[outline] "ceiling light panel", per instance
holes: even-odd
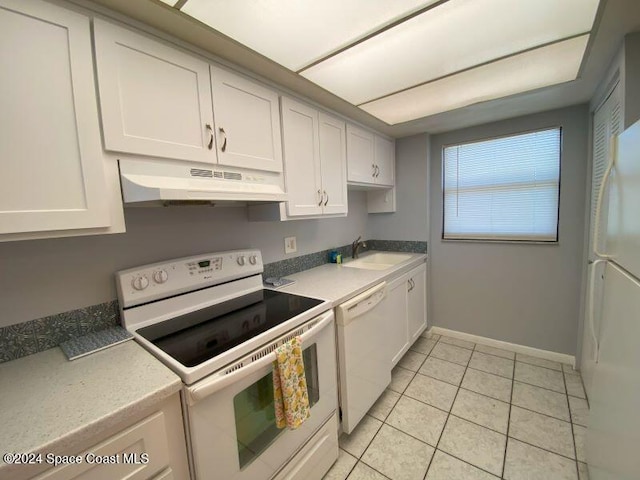
[[[181,10],[185,13],[282,65],[295,71],[417,10],[434,3],[439,0],[258,0],[188,0]]]
[[[543,47],[485,65],[423,85],[362,105],[362,109],[389,124],[396,124],[482,102],[573,80],[576,78],[587,45],[589,34]]]
[[[303,76],[344,99],[357,105],[424,82],[438,78],[518,52],[572,36],[589,32],[593,24],[599,0],[450,0],[301,72]]]

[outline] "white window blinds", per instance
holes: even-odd
[[[522,241],[557,241],[561,138],[561,128],[553,128],[501,138],[445,147],[443,157],[444,221],[443,238],[448,239],[505,240]]]

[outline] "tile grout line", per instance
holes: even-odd
[[[511,413],[513,405],[513,394],[515,382],[515,377],[516,359],[514,358],[512,374],[511,389],[509,403],[509,411],[508,416],[506,437],[505,444],[503,460],[503,464],[502,471],[500,477],[504,478],[506,468],[506,464],[507,452],[509,442],[510,422]]]
[[[572,423],[570,409],[569,412],[569,420],[555,416],[520,405],[512,403],[512,391],[510,395],[510,400],[508,401],[488,395],[484,393],[476,391],[462,385],[462,381],[458,384],[451,383],[418,370],[416,373],[422,376],[445,383],[448,385],[454,386],[484,397],[504,403],[516,406],[521,409],[563,422]],[[567,396],[567,394],[517,380],[476,369],[472,367],[468,367],[469,369],[491,375],[508,380],[512,382],[511,390],[513,390],[515,386],[515,382],[544,390],[544,391],[560,395]],[[444,412],[447,412],[438,407],[403,393],[403,395]],[[437,357],[433,357],[433,358],[450,363],[457,366],[461,366],[461,365],[441,359]],[[484,427],[491,430],[504,435],[504,432],[499,432],[488,427]],[[585,400],[578,397],[570,397]],[[478,425],[483,426],[485,425],[475,424]],[[577,425],[581,425],[574,422]]]
[[[435,447],[434,452],[430,460],[423,478],[425,480],[428,474],[429,470],[431,466],[441,440],[451,415],[451,410],[452,410],[456,400],[461,387],[457,387],[455,395],[448,412],[444,424],[437,441]],[[463,376],[463,380],[466,373],[469,364],[471,360],[471,356],[470,356],[464,371]],[[476,344],[475,343],[473,349],[471,350],[472,354],[475,349]],[[439,339],[438,344],[442,337],[442,335]]]
[[[562,374],[570,421],[568,421],[523,407],[517,406],[528,411],[571,424],[571,428],[574,448],[574,459],[558,453],[509,436],[511,411],[513,406],[513,393],[515,385],[515,369],[517,361],[532,366],[558,372],[557,370],[542,366],[520,361],[515,357],[511,359],[505,357],[484,352],[479,353],[513,361],[513,376],[510,378],[470,367],[471,360],[478,344],[474,344],[472,349],[449,343],[445,341],[441,342],[442,336],[441,334],[427,353],[409,348],[408,350],[425,356],[415,372],[397,363],[397,367],[412,373],[411,377],[400,393],[389,388],[389,390],[399,395],[383,419],[381,420],[368,413],[366,414],[372,418],[381,422],[381,424],[365,447],[361,455],[357,457],[341,447],[340,448],[356,459],[354,466],[348,471],[346,478],[351,475],[360,462],[388,480],[389,477],[362,460],[363,457],[384,425],[394,429],[431,447],[428,443],[388,423],[387,420],[400,400],[404,396],[447,414],[444,424],[434,448],[434,452],[428,464],[424,479],[427,476],[447,424],[451,416],[489,430],[498,434],[505,435],[504,433],[466,419],[452,413],[453,406],[458,396],[460,389],[474,393],[490,399],[506,403],[505,401],[461,386],[467,371],[470,369],[501,378],[511,380],[511,389],[509,403],[509,413],[502,473],[503,478],[506,466],[506,457],[508,442],[510,438],[555,455],[575,461],[578,476],[579,478],[579,463],[575,441],[574,424],[570,406],[569,397],[586,400],[589,408],[588,400],[568,393],[566,378],[567,373],[563,370],[558,371]],[[408,387],[418,374],[441,382],[458,388],[448,412],[428,403],[405,394]],[[429,357],[456,365],[464,368],[461,381],[456,385],[420,372]],[[465,366],[432,355],[433,350],[439,343],[471,351],[472,353]],[[489,474],[494,474],[447,452],[440,450],[442,453]],[[543,387],[518,380],[518,382],[558,394],[563,393]],[[584,390],[584,383],[579,372],[577,372],[581,383]],[[431,338],[419,336],[419,338]]]
[[[402,391],[403,392],[398,392],[394,390],[390,390],[396,392],[394,393],[399,393],[400,396],[392,408],[381,423],[380,427],[377,429],[372,438],[367,444],[361,455],[357,459],[356,466],[358,462],[362,462],[366,465],[382,475],[386,478],[389,478],[377,470],[373,467],[362,460],[362,458],[375,439],[378,434],[384,425],[390,425],[386,423],[386,420],[395,406],[403,395],[406,390],[417,374],[417,371],[413,372],[410,370],[403,367],[399,366],[399,361],[394,368],[398,367],[408,371],[413,374],[411,378],[407,384]],[[366,415],[368,415],[376,420],[381,421],[374,417],[367,412]],[[355,464],[353,468],[349,474],[350,475],[354,468],[355,470]],[[426,356],[425,361],[428,356]],[[436,344],[438,343],[436,340]]]
[[[537,449],[554,455],[568,460],[572,462],[574,462],[576,459],[549,449],[548,448],[544,448],[524,440],[514,437],[507,437],[509,438]]]
[[[579,471],[579,463],[577,452],[577,448],[576,444],[574,426],[572,417],[571,412],[571,408],[569,400],[568,389],[567,391],[566,379],[563,371],[563,381],[565,388],[567,392],[566,398],[567,406],[569,410],[569,413],[571,421],[570,423],[571,427],[571,434],[572,438],[573,450],[575,458],[576,477],[578,480],[580,476]]]

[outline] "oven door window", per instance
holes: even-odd
[[[244,468],[256,458],[286,429],[278,429],[276,425],[272,373],[270,372],[254,383],[239,393],[234,398],[234,410],[240,470]],[[303,359],[309,399],[311,407],[319,401],[319,389],[316,345],[314,344],[303,350]]]

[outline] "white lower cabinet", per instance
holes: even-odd
[[[396,365],[409,348],[427,327],[426,282],[426,264],[422,264],[409,272],[391,281],[388,285],[387,312],[385,329],[388,341],[389,356],[392,366]]]
[[[110,165],[102,152],[94,78],[89,17],[44,1],[0,0],[0,58],[4,66],[0,94],[0,229],[0,241],[76,234],[107,233],[117,220],[123,223],[122,205],[112,205],[112,201],[119,198],[119,185],[115,161]]]
[[[426,296],[427,285],[426,274],[426,263],[409,272],[407,294],[408,333],[409,344],[413,344],[427,327]]]
[[[389,358],[391,362],[391,366],[395,366],[409,348],[408,331],[407,283],[406,274],[388,283],[388,290],[386,322],[385,326],[386,336],[388,340]]]
[[[179,395],[175,394],[153,413],[131,425],[76,454],[83,460],[76,464],[67,464],[52,468],[37,476],[33,480],[184,480],[189,478],[185,439]],[[63,454],[70,455],[70,451]]]

